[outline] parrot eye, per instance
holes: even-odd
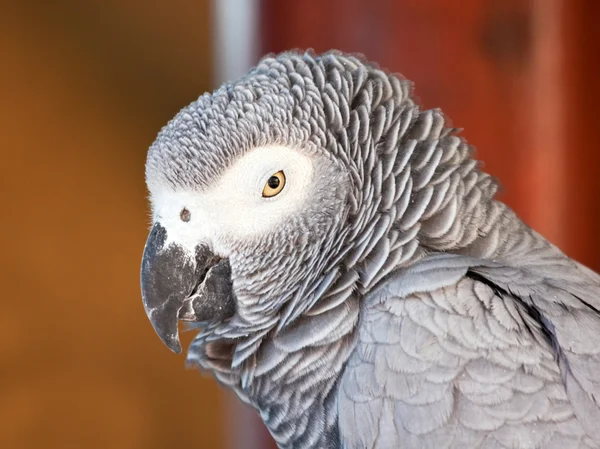
[[[184,222],[189,222],[191,218],[191,213],[188,209],[184,207],[181,211],[180,214],[180,219]]]
[[[284,187],[286,179],[285,180],[285,175],[283,171],[279,171],[270,177],[264,187],[262,194],[262,196],[268,198],[273,197],[280,193]]]

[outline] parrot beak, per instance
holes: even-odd
[[[217,257],[204,246],[197,246],[194,253],[172,242],[165,247],[168,232],[158,221],[152,228],[147,240],[143,254],[141,272],[141,287],[143,303],[147,316],[159,337],[168,348],[177,354],[181,352],[178,327],[178,320],[198,322],[223,320],[232,316],[235,311],[235,297],[232,290],[231,269],[228,260]]]

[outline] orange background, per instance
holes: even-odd
[[[226,416],[227,401],[212,379],[184,368],[184,358],[172,355],[159,341],[144,315],[139,290],[139,264],[149,222],[144,181],[145,152],[162,126],[182,107],[213,86],[211,41],[212,25],[209,0],[158,2],[128,0],[97,2],[24,0],[0,3],[0,219],[0,286],[0,448],[224,448],[227,434],[236,432],[241,423]],[[597,127],[600,98],[600,3],[593,0],[465,0],[460,3],[445,1],[308,0],[301,2],[261,1],[260,51],[278,51],[297,46],[365,52],[369,58],[416,81],[417,93],[428,108],[440,106],[478,149],[477,155],[504,186],[503,197],[524,219],[570,254],[595,269],[600,270],[600,162]]]
[[[159,130],[182,107],[211,86],[210,26],[207,2],[172,1],[147,7],[148,2],[137,0],[98,2],[58,1],[54,2],[28,1],[3,4],[0,16],[1,97],[0,196],[2,250],[0,260],[1,291],[0,332],[0,448],[221,448],[225,426],[217,387],[211,379],[184,368],[184,358],[173,356],[159,341],[146,318],[139,292],[139,265],[149,223],[144,182],[145,153]]]

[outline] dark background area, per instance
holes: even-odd
[[[158,132],[178,110],[214,86],[212,66],[221,56],[213,51],[212,3],[207,0],[159,2],[132,0],[96,2],[23,0],[0,2],[0,125],[2,140],[0,146],[0,280],[2,285],[0,319],[0,448],[225,448],[228,435],[242,428],[238,415],[227,419],[228,401],[212,379],[184,367],[184,358],[174,356],[161,345],[144,314],[139,291],[139,265],[149,223],[144,180],[145,153]],[[461,2],[405,0],[307,0],[300,2],[264,0],[257,3],[260,53],[310,47],[322,51],[332,48],[361,53],[416,82],[416,92],[426,107],[441,107],[477,150],[477,156],[505,187],[502,196],[527,222],[569,254],[594,269],[600,271],[600,153],[597,124],[600,99],[600,3],[593,0],[465,0]],[[193,335],[184,334],[185,346]]]

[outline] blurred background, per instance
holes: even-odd
[[[415,81],[417,93],[426,107],[441,107],[478,151],[477,156],[505,187],[501,197],[529,224],[584,264],[600,271],[600,151],[598,131],[600,96],[600,3],[595,0],[303,0],[209,0],[157,2],[138,0],[77,1],[5,0],[0,3],[0,234],[2,241],[0,253],[0,448],[205,448],[258,449],[274,447],[256,416],[219,388],[212,379],[184,367],[184,358],[174,356],[160,343],[144,314],[139,291],[139,265],[149,223],[144,180],[145,152],[162,126],[182,107],[226,80],[241,76],[262,54],[296,47],[361,52],[386,67]],[[186,346],[193,335],[184,335]]]

